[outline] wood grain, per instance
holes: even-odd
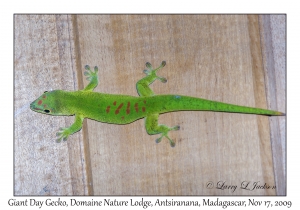
[[[143,119],[127,125],[115,125],[86,120],[82,131],[70,137],[67,143],[57,144],[54,140],[57,128],[70,125],[74,117],[55,117],[34,113],[26,106],[45,90],[54,89],[76,90],[84,87],[87,83],[83,75],[83,65],[99,66],[99,84],[95,91],[136,95],[135,83],[143,76],[144,63],[148,61],[157,67],[163,59],[168,63],[158,74],[167,78],[168,82],[164,84],[156,81],[151,86],[156,94],[182,94],[241,105],[268,108],[270,102],[266,95],[271,98],[276,96],[267,94],[266,88],[273,80],[265,81],[265,63],[263,59],[259,17],[255,15],[90,15],[34,16],[16,15],[15,21],[15,99],[15,195],[38,195],[44,187],[50,195],[253,195],[276,195],[275,189],[263,189],[247,190],[239,188],[247,182],[249,189],[255,181],[260,185],[275,186],[274,172],[270,139],[269,117],[251,115],[209,112],[177,112],[160,115],[159,122],[172,126],[180,124],[181,130],[169,134],[178,144],[172,149],[166,139],[159,144],[154,143],[157,136],[150,136],[146,133]],[[279,141],[282,135],[271,136]],[[238,186],[235,190],[227,189],[232,186]],[[33,185],[33,175],[38,184]],[[283,107],[278,107],[279,111],[285,111]],[[23,162],[28,162],[25,168]],[[41,152],[38,148],[44,148]]]

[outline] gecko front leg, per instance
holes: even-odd
[[[86,65],[85,68],[87,71],[84,72],[84,75],[87,76],[87,80],[91,82],[82,90],[87,91],[93,91],[93,90],[98,84],[98,74],[97,76],[98,71],[98,67],[96,65],[94,68],[94,72],[91,70],[89,65]]]
[[[70,135],[78,131],[82,128],[82,125],[84,118],[85,117],[80,114],[75,114],[75,121],[71,126],[64,128],[60,128],[60,129],[56,134],[57,138],[58,136],[57,142],[66,141],[69,135]],[[98,71],[98,67],[96,66],[94,67],[94,71],[91,70],[89,65],[86,65],[85,67],[86,71],[84,73],[85,76],[87,76],[87,80],[90,81],[88,85],[82,90],[85,91],[93,91],[93,90],[98,84],[98,74],[97,76]]]
[[[60,128],[60,131],[55,135],[59,138],[56,140],[58,143],[62,141],[60,140],[66,141],[69,135],[70,135],[78,131],[82,128],[82,125],[84,118],[82,115],[78,114],[79,115],[75,115],[75,122],[69,127],[64,128]]]

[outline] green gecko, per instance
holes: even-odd
[[[175,130],[179,130],[180,126],[169,127],[163,124],[158,124],[158,120],[159,114],[168,112],[181,111],[185,110],[227,112],[253,114],[275,116],[281,116],[286,114],[277,111],[241,106],[203,99],[181,95],[156,95],[149,86],[152,83],[157,79],[164,83],[168,81],[165,78],[157,76],[157,71],[165,66],[167,62],[163,61],[159,67],[154,70],[149,62],[146,63],[147,70],[143,70],[146,76],[137,82],[136,86],[139,97],[116,94],[110,94],[95,92],[92,91],[98,84],[98,68],[96,65],[93,72],[88,65],[86,65],[84,74],[90,82],[83,90],[73,91],[56,90],[45,92],[40,97],[30,104],[30,108],[34,111],[45,114],[52,115],[75,115],[75,122],[69,127],[65,128],[61,128],[57,134],[57,142],[66,141],[68,137],[81,129],[84,118],[87,118],[102,122],[116,124],[127,124],[145,117],[145,126],[146,130],[149,135],[158,134],[162,135],[155,141],[159,144],[164,136],[169,140],[171,146],[174,147],[175,143],[168,135],[169,131]]]

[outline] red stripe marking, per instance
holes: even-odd
[[[115,102],[114,100],[113,105],[116,105],[116,101]]]
[[[42,104],[42,100],[39,100],[38,103],[38,105],[41,105]]]
[[[128,102],[126,112],[128,115],[130,112],[130,102]]]
[[[136,112],[138,112],[138,103],[135,103],[134,107],[135,107]]]
[[[123,104],[122,102],[118,107],[115,112],[115,114],[118,114],[119,113],[121,108],[122,108]]]
[[[145,103],[143,104],[146,104],[146,100],[142,101]]]
[[[108,114],[110,110],[110,106],[107,106],[106,111]]]
[[[46,98],[46,95],[44,95],[43,98]]]
[[[144,107],[142,107],[142,111],[145,112],[146,108]]]
[[[124,120],[124,116],[122,116],[121,119]]]

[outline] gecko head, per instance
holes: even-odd
[[[62,102],[64,98],[64,96],[63,91],[58,90],[54,90],[52,91],[46,91],[38,98],[30,104],[30,109],[36,112],[37,112],[50,115],[69,115],[69,114],[65,107],[67,106],[63,106]]]

